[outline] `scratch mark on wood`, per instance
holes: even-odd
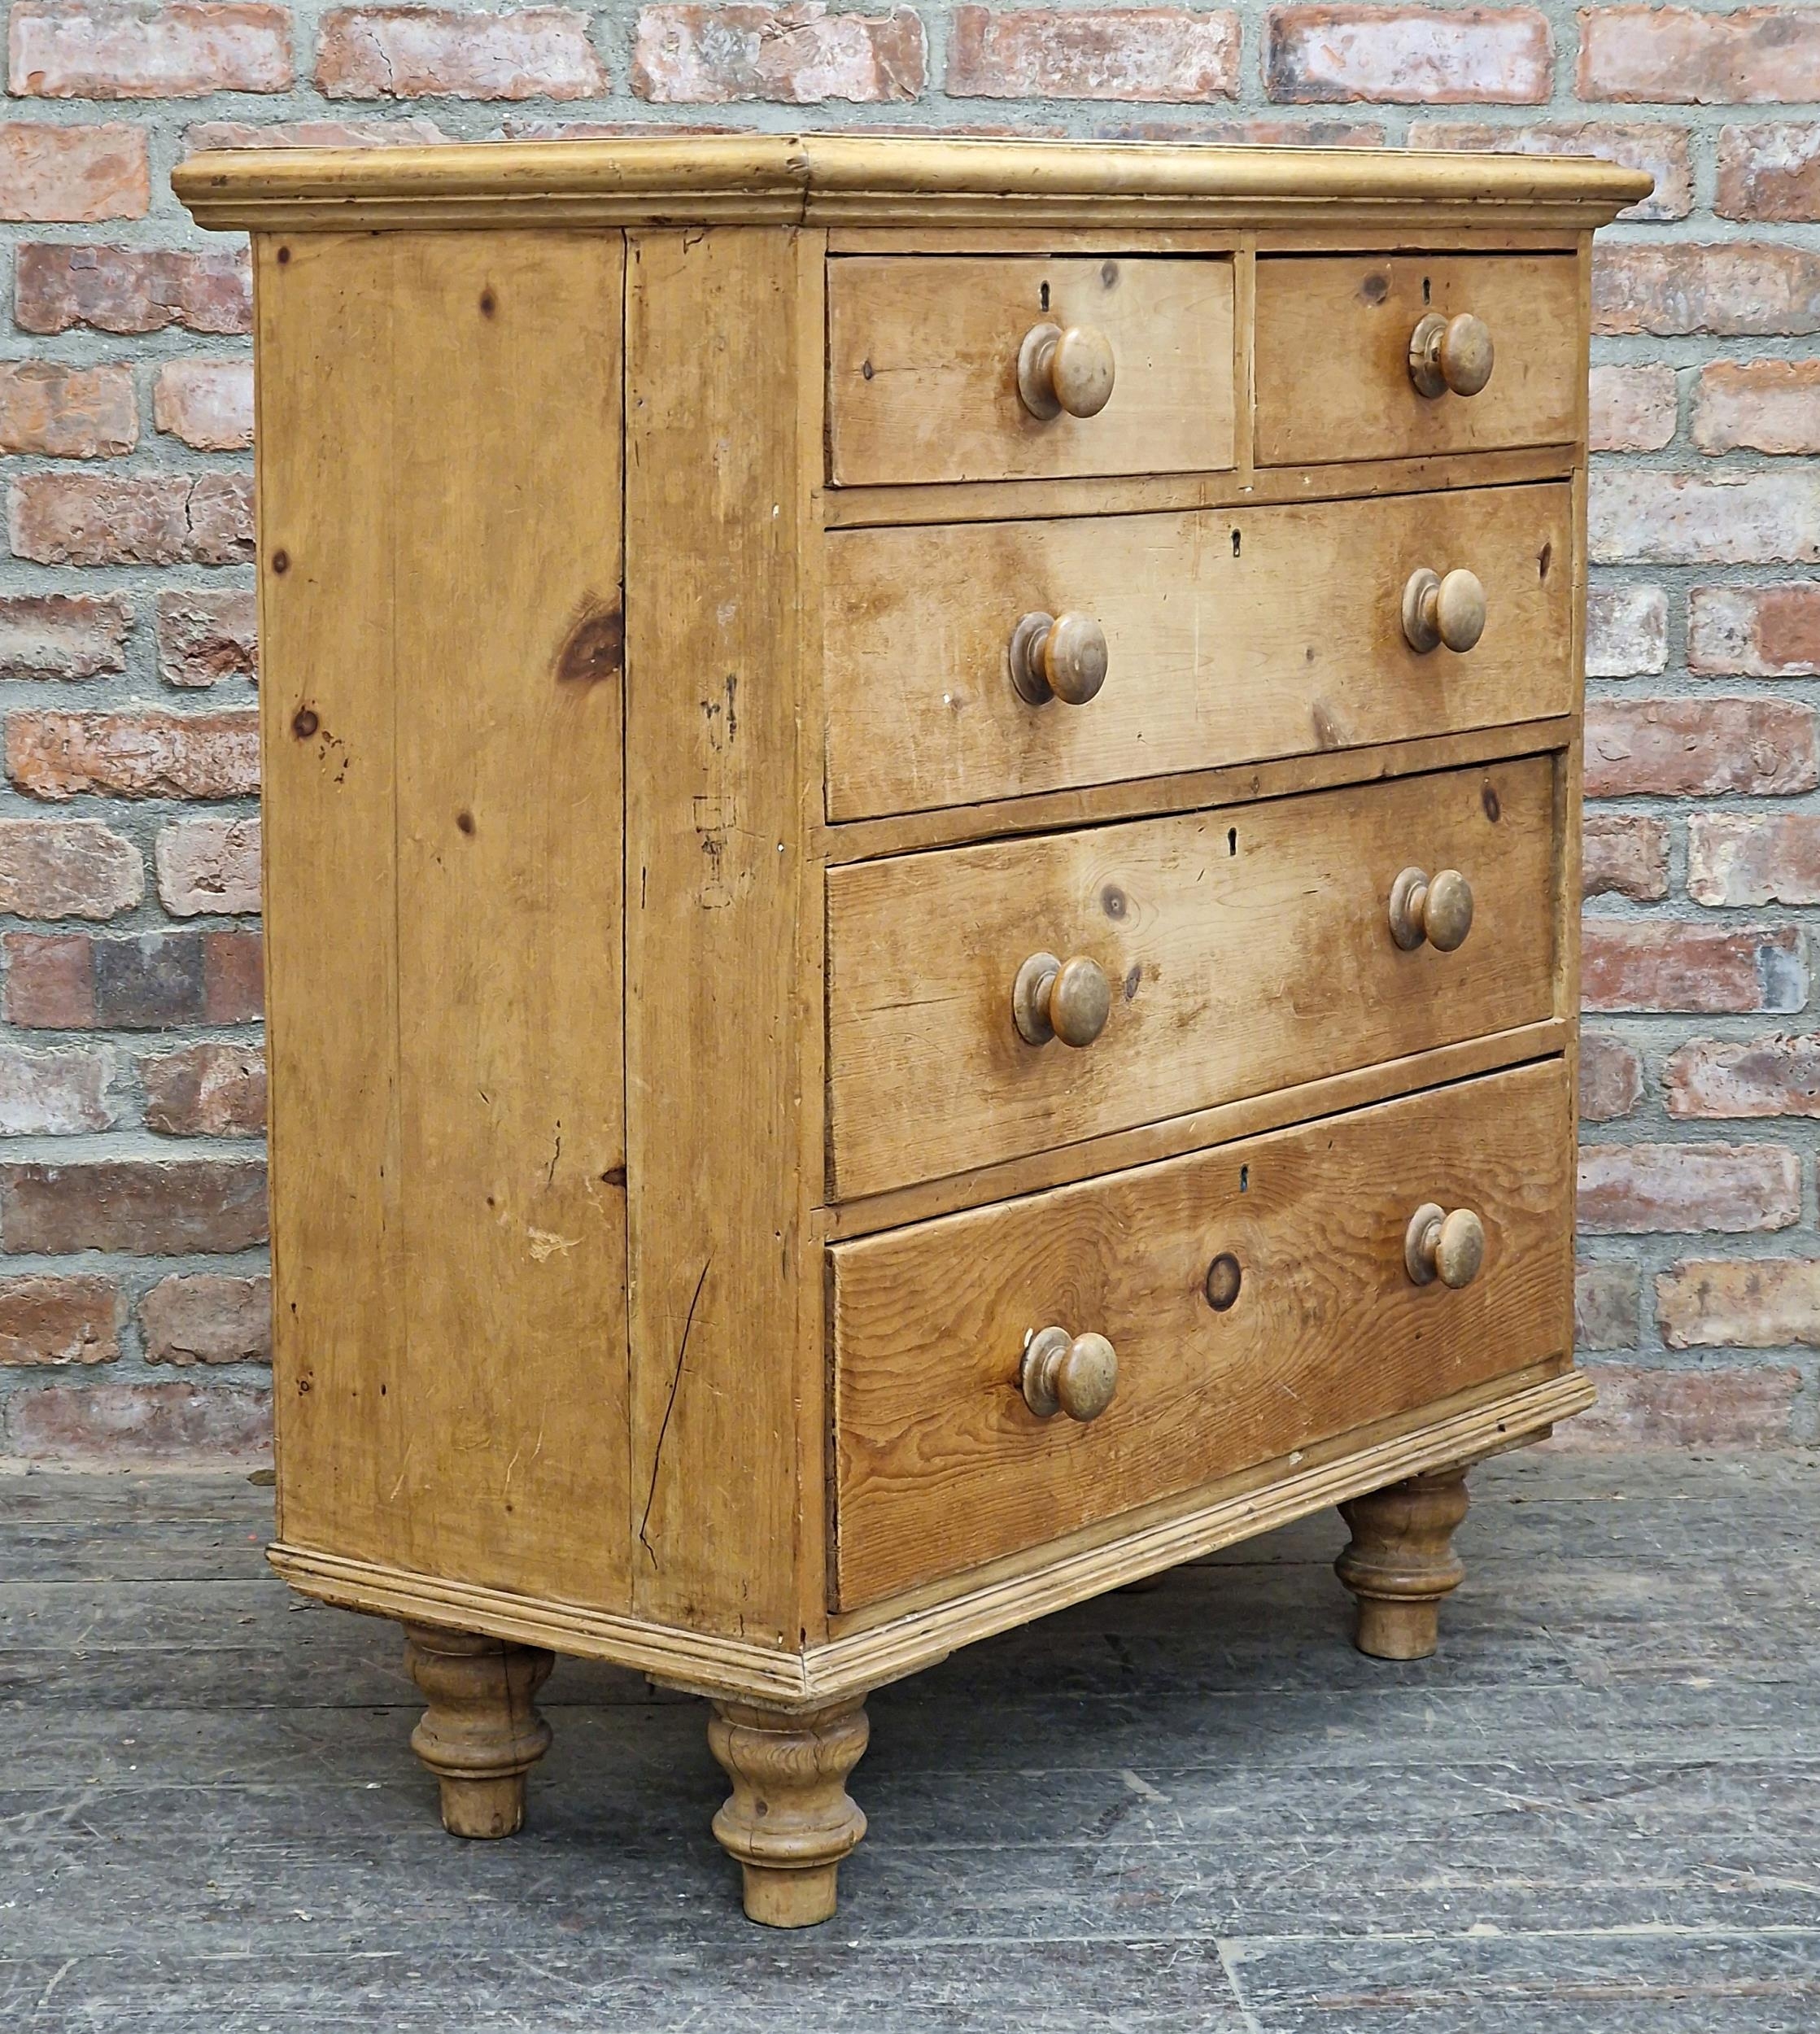
[[[665,1443],[686,1364],[687,1348],[696,1311],[712,1263],[712,1251],[705,1262],[691,1301],[679,1343],[677,1362],[654,1452],[649,1488],[639,1530],[639,1539],[656,1567],[657,1559],[647,1535],[648,1521],[654,1504]]]

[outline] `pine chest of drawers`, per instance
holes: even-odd
[[[1320,1506],[1342,1506],[1363,1649],[1405,1659],[1432,1649],[1471,1461],[1543,1432],[1592,1396],[1571,1360],[1571,1239],[1589,237],[1646,182],[1606,164],[1527,159],[757,137],[199,157],[176,180],[199,220],[254,234],[280,1572],[316,1597],[401,1619],[428,1709],[414,1738],[458,1834],[508,1833],[548,1733],[533,1700],[554,1651],[608,1658],[713,1699],[710,1741],[732,1784],[714,1833],[743,1866],[748,1913],[784,1925],[824,1918],[864,1819],[847,1794],[870,1689],[997,1631]]]

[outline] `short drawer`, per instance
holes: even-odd
[[[1222,810],[844,866],[827,875],[831,1190],[843,1200],[954,1173],[1547,1018],[1552,1006],[1557,820],[1556,763],[1540,757]],[[1470,930],[1453,949],[1399,946],[1389,917],[1400,874],[1458,871],[1473,897]],[[1027,1042],[1013,1007],[1021,974],[1028,1002],[1044,956],[1082,963],[1043,1006],[1080,1033],[1098,976],[1111,997],[1102,1028],[1089,1043]]]
[[[1312,465],[1576,442],[1584,374],[1578,262],[1573,255],[1411,255],[1259,258],[1256,266],[1255,459],[1262,465]],[[1460,319],[1476,320],[1492,348],[1490,378],[1470,395],[1429,379],[1437,393],[1423,394],[1411,369],[1411,347],[1420,325],[1436,333],[1454,326],[1442,364],[1460,379],[1473,353]]]
[[[1233,273],[1229,259],[1150,259],[1121,256],[1085,259],[840,258],[828,264],[828,434],[830,480],[837,486],[1225,469],[1234,465]],[[1020,357],[1037,407],[1097,401],[1102,389],[1093,370],[1111,365],[1111,391],[1093,414],[1035,413],[1020,390]],[[1042,351],[1044,331],[1070,334],[1059,369]]]
[[[1570,491],[1556,484],[1246,509],[834,532],[827,538],[824,643],[828,816],[837,822],[1458,731],[1569,712],[1573,701]],[[1413,647],[1404,626],[1404,589],[1421,570],[1471,573],[1484,591],[1484,631],[1469,649]],[[1104,651],[1099,688],[1084,700],[1041,683],[1033,701],[1013,677],[1013,657],[1045,617],[1077,617]]]
[[[1553,1061],[833,1249],[839,1603],[849,1609],[959,1572],[1525,1367],[1570,1353],[1572,1131],[1564,1069]],[[1090,1420],[1032,1412],[1019,1386],[1028,1342],[1054,1328],[1105,1337],[1113,1352],[1111,1398]],[[1483,1234],[1479,1268],[1465,1285],[1415,1281],[1405,1251],[1412,1217],[1425,1207],[1448,1216],[1447,1274],[1457,1279],[1471,1262],[1469,1222]]]

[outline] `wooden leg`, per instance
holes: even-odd
[[[1461,1582],[1465,1569],[1451,1547],[1451,1536],[1467,1513],[1466,1466],[1460,1465],[1414,1477],[1343,1504],[1339,1508],[1351,1532],[1351,1540],[1334,1565],[1340,1580],[1357,1598],[1356,1647],[1377,1659],[1405,1661],[1429,1657],[1438,1648],[1438,1602]]]
[[[406,1625],[406,1665],[429,1705],[412,1735],[412,1748],[439,1779],[443,1824],[450,1833],[467,1838],[498,1838],[516,1833],[523,1821],[526,1773],[551,1744],[551,1728],[536,1708],[534,1697],[554,1665],[552,1652],[478,1635]]]
[[[828,1919],[836,1912],[837,1865],[864,1837],[866,1818],[845,1792],[845,1780],[866,1749],[870,1727],[860,1699],[795,1714],[732,1701],[715,1702],[708,1727],[710,1749],[733,1784],[731,1795],[714,1818],[715,1837],[743,1868],[744,1912],[754,1921],[780,1928],[810,1926]]]

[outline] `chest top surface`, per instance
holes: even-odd
[[[356,217],[361,225],[696,223],[902,225],[1117,224],[1129,228],[1250,226],[1339,220],[1432,227],[1502,220],[1530,227],[1593,228],[1648,192],[1647,175],[1595,159],[1347,150],[814,135],[749,135],[356,149],[202,153],[173,172],[173,189],[203,225],[225,229],[323,229]]]

